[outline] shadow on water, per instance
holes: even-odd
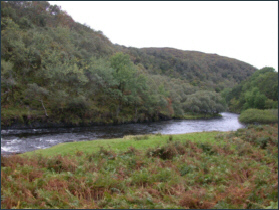
[[[109,126],[76,127],[72,128],[53,128],[31,129],[19,129],[1,130],[1,154],[16,153],[22,153],[39,149],[43,149],[51,147],[63,142],[67,142],[114,138],[121,138],[126,135],[151,134],[157,133],[166,134],[177,134],[207,131],[233,131],[244,127],[244,125],[238,122],[238,115],[236,114],[224,112],[220,118],[205,120],[174,120],[158,122],[138,124],[113,125]]]

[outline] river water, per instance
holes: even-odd
[[[126,124],[122,125],[100,126],[85,127],[63,128],[53,128],[31,129],[15,129],[1,130],[1,154],[19,153],[52,147],[62,142],[83,141],[90,140],[116,138],[121,138],[126,135],[151,134],[157,133],[166,134],[177,134],[207,131],[233,131],[246,126],[238,122],[238,114],[223,112],[221,117],[215,119],[205,120],[175,120],[137,124]]]

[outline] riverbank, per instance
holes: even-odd
[[[219,113],[215,114],[197,114],[187,113],[182,116],[178,117],[174,117],[174,119],[190,120],[200,120],[215,119],[222,117],[223,116]]]
[[[161,113],[157,116],[141,116],[135,119],[131,116],[121,116],[117,119],[112,119],[105,117],[93,117],[90,119],[80,119],[77,117],[63,120],[49,114],[49,116],[45,116],[43,111],[33,110],[32,111],[25,109],[11,108],[13,109],[1,109],[1,129],[26,129],[53,128],[58,128],[81,127],[99,126],[110,125],[116,125],[136,123],[145,123],[154,122],[167,121],[175,119],[184,120],[201,120],[214,119],[223,116],[220,114],[201,114],[197,113],[195,114],[191,113],[187,113],[182,116],[172,116],[164,115]]]
[[[64,143],[48,149],[36,151],[15,156],[1,158],[1,188],[2,208],[94,208],[113,208],[118,209],[123,208],[160,209],[171,208],[178,209],[182,208],[199,209],[232,209],[262,209],[266,207],[275,208],[278,203],[278,124],[268,125],[250,126],[246,129],[240,129],[234,132],[205,132],[174,135],[148,135],[126,136],[121,139],[99,140],[95,141]]]

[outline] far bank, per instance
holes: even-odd
[[[175,120],[204,120],[217,118],[223,116],[219,113],[207,113],[203,114],[199,113],[186,113],[181,116],[170,116],[166,114],[158,113],[158,115],[140,115],[136,118],[130,115],[117,117],[119,118],[112,119],[108,116],[101,116],[84,119],[78,117],[74,117],[67,119],[59,119],[54,115],[45,116],[43,110],[39,111],[33,111],[22,109],[1,109],[1,129],[19,129],[42,128],[81,127],[99,126],[110,125],[115,125],[141,123],[147,123],[164,121]]]

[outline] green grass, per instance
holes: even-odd
[[[220,117],[223,115],[219,114],[206,114],[194,113],[196,114],[190,113],[186,113],[181,117],[176,117],[180,119],[191,120],[207,119],[209,119],[215,117]]]
[[[278,123],[278,109],[269,109],[265,110],[255,109],[249,109],[244,111],[240,114],[239,119],[240,122],[249,124],[256,123],[264,124],[273,123]]]
[[[44,156],[51,156],[60,154],[61,155],[70,155],[74,154],[78,151],[82,151],[84,153],[90,153],[98,151],[100,147],[113,150],[117,152],[126,150],[130,147],[134,147],[135,149],[142,150],[149,148],[153,148],[159,146],[165,145],[168,140],[170,135],[160,135],[156,134],[152,135],[145,135],[145,137],[141,140],[136,139],[140,136],[127,136],[123,138],[111,139],[107,139],[87,141],[61,143],[53,147],[45,149],[38,150],[22,154],[23,156],[27,155],[29,156],[35,154],[40,154]],[[214,132],[206,132],[192,133],[184,134],[172,135],[173,140],[184,141],[186,140],[208,142],[214,142],[217,144],[222,144],[222,142],[216,142],[215,137],[218,132],[212,131]]]
[[[121,139],[101,140],[60,144],[55,147],[19,155],[1,158],[1,208],[30,208],[51,209],[55,208],[66,209],[98,209],[102,208],[109,209],[168,209],[251,209],[278,208],[278,124],[272,125],[251,125],[245,129],[240,129],[234,132],[206,132],[176,135],[148,135],[126,136]]]

